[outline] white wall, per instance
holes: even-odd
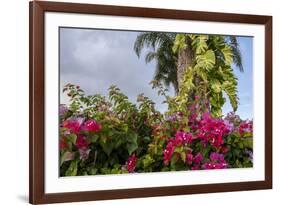
[[[0,67],[1,71],[0,78],[0,107],[1,111],[0,122],[0,186],[0,204],[26,204],[28,193],[28,0],[19,0],[9,1],[1,1],[0,21],[1,25],[0,40]],[[281,192],[281,166],[280,159],[281,155],[278,149],[281,143],[281,137],[278,131],[279,121],[280,107],[275,105],[280,105],[281,101],[279,95],[280,92],[278,88],[281,84],[279,79],[281,75],[281,53],[280,49],[281,41],[281,6],[278,5],[279,0],[256,0],[254,1],[246,0],[150,0],[85,0],[81,1],[75,0],[75,2],[86,2],[104,4],[136,6],[178,9],[244,13],[257,14],[273,15],[273,27],[274,35],[273,39],[274,57],[273,61],[274,71],[274,137],[274,190],[240,192],[213,194],[179,196],[136,199],[80,203],[83,204],[118,204],[122,205],[137,204],[160,204],[164,205],[169,204],[225,204],[229,205],[233,204],[253,204],[264,202],[268,204],[279,199]]]

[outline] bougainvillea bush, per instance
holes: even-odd
[[[152,82],[154,88],[158,88],[158,93],[164,96],[169,109],[164,113],[157,111],[153,102],[142,94],[137,97],[137,103],[132,103],[115,85],[109,88],[108,97],[97,94],[87,96],[79,86],[68,83],[63,90],[69,97],[70,101],[69,105],[60,105],[59,111],[60,119],[60,135],[59,139],[60,157],[60,176],[70,176],[154,172],[188,170],[200,170],[253,167],[253,125],[252,121],[242,119],[233,112],[223,116],[218,116],[211,112],[210,102],[202,95],[195,93],[191,99],[183,100],[183,96],[170,97],[165,95],[165,90],[157,82]]]

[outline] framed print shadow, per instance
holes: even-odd
[[[272,189],[272,17],[268,16],[145,8],[127,7],[39,1],[32,1],[30,5],[30,148],[29,194],[30,203],[36,204],[160,196],[265,189]]]

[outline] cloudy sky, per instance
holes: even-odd
[[[133,49],[134,42],[139,32],[86,29],[68,28],[60,28],[60,82],[61,92],[63,86],[68,83],[78,84],[87,94],[99,93],[107,96],[109,85],[117,85],[123,93],[127,95],[132,102],[135,102],[138,94],[143,93],[150,98],[156,103],[156,107],[161,111],[165,111],[166,105],[162,104],[164,98],[157,95],[157,90],[152,90],[149,84],[154,74],[154,70],[155,62],[146,64],[143,55],[139,59],[136,55]],[[252,118],[252,93],[251,86],[252,80],[252,39],[248,37],[239,37],[239,41],[244,59],[244,65],[245,73],[236,72],[239,80],[239,90],[240,104],[238,112],[243,118]],[[66,94],[60,93],[60,97],[61,103],[67,104],[68,100]],[[223,108],[224,113],[231,111],[231,107],[228,101]],[[174,95],[172,87],[170,88],[170,95]],[[145,49],[142,54],[145,54]]]

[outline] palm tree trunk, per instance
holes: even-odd
[[[188,69],[189,66],[192,66],[193,60],[193,52],[189,45],[188,44],[187,48],[179,50],[178,54],[177,69],[177,74],[178,88],[180,89],[184,73],[186,69]]]

